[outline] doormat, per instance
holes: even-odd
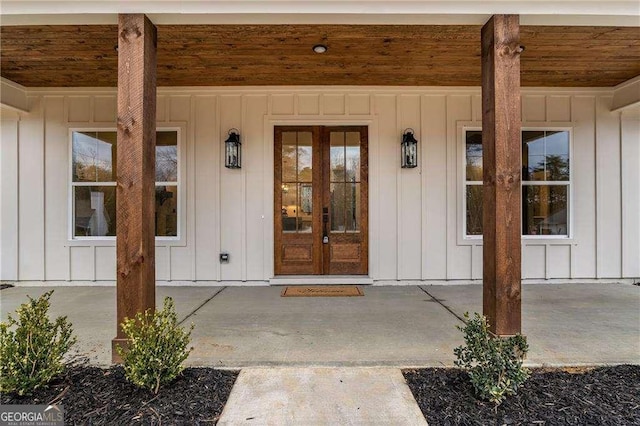
[[[359,286],[349,285],[339,285],[335,286],[287,286],[281,293],[281,297],[343,297],[364,296],[364,292]]]

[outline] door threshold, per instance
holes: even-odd
[[[347,276],[325,276],[303,275],[293,275],[291,276],[278,276],[270,279],[269,284],[274,286],[281,285],[370,285],[374,283],[373,279],[367,276],[355,276],[351,275]]]

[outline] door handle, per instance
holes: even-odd
[[[329,243],[329,239],[327,230],[327,226],[329,219],[329,214],[328,209],[327,207],[323,207],[323,237],[322,241],[324,245]]]

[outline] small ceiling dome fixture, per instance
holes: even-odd
[[[313,51],[316,53],[320,54],[324,53],[328,50],[327,47],[327,46],[320,44],[313,46]]]

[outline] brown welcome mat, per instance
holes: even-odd
[[[281,293],[281,297],[341,297],[364,296],[364,292],[359,286],[349,285],[332,285],[330,286],[287,286]]]

